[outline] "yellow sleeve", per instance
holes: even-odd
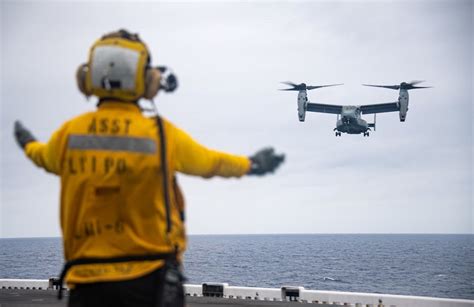
[[[215,176],[228,177],[240,177],[246,174],[250,170],[251,163],[248,157],[244,156],[234,155],[209,149],[197,142],[185,132],[175,126],[168,124],[169,129],[175,143],[176,170],[185,174],[201,176],[207,178]]]
[[[47,143],[44,143],[36,141],[28,143],[25,148],[25,152],[29,159],[31,159],[37,166],[45,169],[47,171],[59,175],[61,171],[61,160],[63,144],[65,141],[65,126],[54,132],[50,139]]]

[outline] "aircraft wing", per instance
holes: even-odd
[[[362,114],[370,114],[377,113],[394,112],[399,111],[399,107],[397,102],[392,102],[388,103],[375,104],[365,105],[361,105],[360,108]]]
[[[319,103],[307,103],[306,111],[323,113],[340,114],[341,114],[342,110],[342,106],[340,105],[321,104]]]

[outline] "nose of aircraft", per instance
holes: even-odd
[[[343,117],[347,117],[354,118],[356,117],[355,112],[354,110],[350,109],[343,109],[341,114]]]

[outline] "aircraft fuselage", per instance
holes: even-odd
[[[335,131],[351,134],[355,134],[366,133],[370,130],[369,125],[365,120],[361,118],[361,112],[358,106],[343,106],[340,119],[337,120]]]

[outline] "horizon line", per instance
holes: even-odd
[[[260,236],[283,235],[474,235],[474,233],[459,233],[455,232],[451,233],[431,232],[405,232],[395,233],[373,232],[357,232],[349,233],[351,232],[330,233],[326,233],[320,232],[322,233],[196,233],[188,234],[187,237],[194,236]],[[62,238],[62,236],[35,236],[27,237],[29,236],[9,237],[5,237],[1,236],[0,239],[30,239],[53,238]]]

